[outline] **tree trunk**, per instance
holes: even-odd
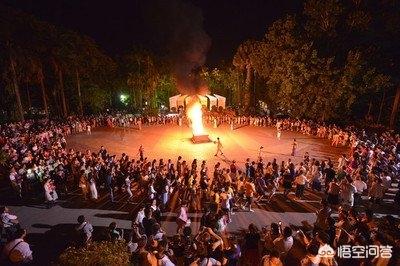
[[[378,125],[380,122],[380,121],[382,113],[384,103],[386,96],[386,89],[384,89],[381,102],[378,116],[377,121]]]
[[[370,115],[372,108],[372,99],[371,99],[368,106],[368,111],[366,117],[368,118]]]
[[[43,106],[45,113],[46,117],[48,117],[48,108],[46,96],[46,91],[44,83],[44,78],[43,71],[42,67],[40,67],[39,74],[39,81],[41,89],[42,97]]]
[[[81,92],[80,79],[80,77],[78,69],[76,68],[75,70],[76,74],[76,78],[78,94],[79,110],[79,114],[82,115],[83,115],[83,108]]]
[[[243,97],[244,101],[244,106],[246,111],[248,111],[250,106],[251,96],[251,81],[252,69],[250,65],[247,65],[246,68],[246,73],[245,88]]]
[[[27,110],[30,110],[32,108],[31,99],[29,87],[28,83],[26,88],[27,94],[27,100],[29,109]]]
[[[143,102],[143,85],[141,85],[141,87],[139,91],[139,107],[142,112]]]
[[[52,93],[54,105],[56,112],[58,116],[62,116],[62,112],[60,103],[59,91],[57,83],[53,89]]]
[[[398,85],[396,93],[393,104],[392,109],[391,115],[390,118],[390,127],[392,130],[395,126],[396,117],[398,113],[399,106],[400,100],[400,85]]]
[[[63,76],[62,72],[60,68],[58,68],[58,73],[59,87],[61,100],[62,106],[62,113],[63,117],[67,117],[68,115],[66,101],[64,91],[63,80]]]
[[[63,80],[63,76],[62,71],[55,59],[53,56],[51,60],[54,68],[55,75],[59,76],[58,77],[58,81],[57,88],[59,92],[59,95],[55,95],[55,97],[58,96],[60,97],[61,105],[61,113],[62,117],[67,117],[67,109],[64,91]],[[57,100],[56,103],[57,105]]]
[[[15,96],[16,98],[17,110],[17,119],[21,121],[24,121],[24,114],[22,105],[21,100],[20,94],[17,77],[15,67],[15,63],[14,59],[10,56],[10,63],[12,78],[13,87]]]
[[[133,98],[133,102],[132,100],[134,108],[137,108],[138,106],[138,96],[136,91],[133,87],[131,90],[131,91]]]

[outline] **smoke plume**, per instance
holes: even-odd
[[[152,16],[152,24],[162,36],[157,40],[165,44],[167,53],[171,61],[173,70],[177,82],[179,93],[191,95],[200,94],[206,94],[208,91],[208,87],[204,80],[200,77],[201,68],[204,64],[206,60],[206,55],[211,45],[211,41],[209,37],[203,29],[203,17],[200,9],[189,3],[178,0],[170,0],[166,1],[161,0],[149,1],[152,2],[150,11]]]

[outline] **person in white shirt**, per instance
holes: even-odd
[[[289,227],[285,227],[281,236],[277,238],[273,241],[274,246],[279,253],[284,256],[287,254],[292,247],[294,241],[292,235],[292,229]]]
[[[145,216],[144,211],[145,207],[144,205],[140,205],[139,210],[134,221],[137,224],[142,224],[143,219]]]
[[[33,260],[32,251],[29,245],[24,239],[26,235],[26,230],[22,229],[19,229],[16,234],[16,239],[13,240],[9,242],[4,246],[3,251],[3,258],[4,258],[9,261],[13,264],[22,264],[31,262]]]
[[[2,227],[5,228],[9,228],[13,227],[17,225],[19,225],[18,218],[16,215],[13,215],[9,213],[9,210],[5,205],[2,209],[1,217]]]
[[[96,181],[92,173],[90,173],[89,176],[89,187],[91,195],[91,199],[93,200],[97,200],[98,198],[98,193],[96,183]]]
[[[167,242],[165,241],[160,241],[158,245],[157,252],[155,256],[157,260],[157,265],[160,266],[175,266],[175,265],[169,258],[165,253],[167,253]]]
[[[50,208],[52,204],[54,204],[58,197],[55,187],[54,183],[50,178],[46,178],[44,181],[44,186],[43,184],[44,189],[46,202],[47,204],[47,208]]]
[[[148,191],[149,199],[152,200],[156,197],[156,190],[154,188],[154,180],[152,179],[149,184]]]
[[[299,198],[303,198],[304,194],[305,184],[306,186],[307,179],[303,172],[300,172],[298,176],[295,178],[294,182],[296,185],[296,197]]]
[[[385,190],[388,190],[391,186],[391,177],[386,173],[388,172],[384,171],[381,174],[382,184],[385,188]]]
[[[355,200],[356,203],[360,203],[361,201],[361,197],[365,189],[366,191],[367,187],[367,184],[362,180],[360,175],[357,175],[356,178],[356,180],[354,180],[353,185],[356,187]]]
[[[126,190],[129,196],[128,201],[129,201],[133,198],[133,194],[131,190],[131,180],[128,174],[125,179],[125,182]]]
[[[341,189],[340,194],[340,198],[341,196],[343,206],[346,206],[353,207],[354,203],[354,195],[356,192],[357,191],[355,186],[346,179],[348,178],[344,178],[341,182],[340,189]]]

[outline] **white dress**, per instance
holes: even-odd
[[[129,177],[126,177],[125,182],[127,192],[130,198],[134,197],[133,196],[131,189],[131,181]]]
[[[54,201],[58,199],[58,196],[54,187],[50,182],[46,182],[44,185],[45,195],[46,201]]]
[[[98,194],[95,180],[92,178],[91,177],[89,184],[90,182],[90,186],[89,186],[90,188],[91,198],[96,200],[97,198],[98,200]]]
[[[155,191],[153,186],[151,185],[149,188],[149,199],[152,200],[154,199],[156,191]]]

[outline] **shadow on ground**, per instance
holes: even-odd
[[[54,226],[49,225],[45,224],[35,224],[34,227],[45,228],[49,228],[49,230],[44,233],[32,233],[28,234],[26,240],[31,246],[32,252],[33,250],[34,261],[33,265],[53,265],[56,263],[59,256],[66,248],[74,244],[77,236],[75,228],[77,224],[58,224]],[[107,227],[94,226],[93,241],[100,241],[107,240]],[[129,234],[129,230],[125,230],[125,236],[127,237]]]

